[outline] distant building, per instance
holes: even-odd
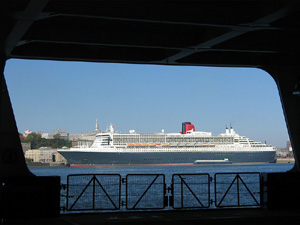
[[[37,149],[35,150],[30,150],[26,151],[25,156],[25,158],[30,159],[32,159],[33,162],[50,163],[53,161],[52,157],[54,150],[46,149]]]
[[[90,133],[85,133],[81,135],[78,139],[79,140],[87,140],[94,141],[96,138],[96,134]]]
[[[25,152],[25,157],[26,159],[30,159],[33,161],[31,162],[48,163],[56,162],[65,163],[66,161],[66,160],[62,155],[57,152],[57,149],[54,149],[43,147],[42,148],[34,150],[29,150]]]
[[[69,140],[71,140],[71,141],[79,139],[82,135],[82,133],[69,133]]]
[[[41,137],[47,139],[52,139],[53,138],[53,134],[49,133],[42,133]]]
[[[69,134],[66,130],[62,130],[59,128],[55,130],[54,131],[53,136],[57,134],[59,134],[61,139],[68,140],[69,140]]]
[[[24,135],[26,138],[29,134],[34,133],[30,130],[27,130],[25,132],[24,130]]]

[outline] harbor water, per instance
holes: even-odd
[[[31,167],[30,169],[32,173],[38,176],[61,176],[61,184],[66,184],[67,180],[67,176],[73,174],[120,174],[122,177],[128,174],[164,174],[167,182],[171,178],[172,174],[184,174],[203,173],[207,173],[212,176],[216,173],[233,173],[252,172],[269,173],[280,172],[284,172],[288,171],[293,168],[294,164],[292,163],[269,163],[267,164],[243,164],[239,165],[235,164],[225,165],[199,165],[177,166],[124,166],[92,167]]]

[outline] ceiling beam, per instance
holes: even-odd
[[[57,13],[57,14],[49,12],[50,13],[45,13],[41,14],[40,19],[51,18],[60,16],[69,17],[84,18],[91,19],[112,20],[130,22],[137,23],[135,22],[146,23],[153,23],[170,25],[187,26],[213,27],[216,28],[227,28],[237,30],[244,30],[251,31],[260,29],[275,30],[281,30],[284,28],[278,27],[272,27],[267,24],[260,23],[254,24],[255,23],[245,24],[241,24],[235,25],[229,24],[225,24],[203,23],[189,22],[177,21],[157,20],[151,19],[129,18],[122,17],[104,16],[103,16],[75,14],[61,13]]]
[[[119,47],[136,48],[155,49],[172,50],[189,51],[189,50],[193,51],[195,49],[193,49],[178,47],[155,46],[152,45],[150,46],[148,45],[141,45],[121,44],[97,43],[90,43],[86,42],[86,43],[83,42],[69,41],[49,40],[33,40],[29,41],[20,41],[20,45],[19,46],[32,43],[41,43],[62,44],[78,45],[87,46],[93,46],[114,47]],[[203,48],[199,47],[198,49],[193,52],[232,52],[253,53],[277,53],[280,51],[278,50],[271,50],[251,49],[243,49],[211,48]],[[281,54],[285,52],[280,50]]]
[[[291,4],[286,7],[270,14],[254,21],[252,22],[254,23],[250,23],[246,26],[253,27],[253,29],[252,30],[244,29],[244,27],[237,27],[226,33],[207,41],[203,42],[198,45],[193,46],[189,46],[187,50],[182,51],[172,56],[165,59],[166,63],[176,64],[176,61],[183,58],[188,56],[196,52],[198,52],[198,50],[203,51],[203,49],[209,49],[216,45],[232,39],[242,35],[249,32],[256,30],[263,30],[268,29],[270,23],[274,22],[287,16],[288,15],[296,12],[299,11],[299,5]]]
[[[48,2],[50,0],[31,0],[24,11],[24,12],[16,14],[16,22],[14,26],[7,37],[6,41],[5,42],[5,52],[7,57],[10,57],[11,53],[16,46],[18,46],[19,43],[23,36],[27,31],[35,20],[39,17],[39,15]]]

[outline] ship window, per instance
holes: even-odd
[[[225,131],[225,125],[231,122],[237,133],[249,137],[255,141],[266,140],[275,146],[285,148],[288,137],[277,91],[274,81],[264,72],[260,70],[241,68],[178,67],[168,66],[154,66],[96,63],[83,63],[12,59],[7,61],[4,74],[6,79],[19,131],[23,132],[29,128],[33,131],[51,132],[60,126],[72,134],[79,133],[83,134],[94,129],[94,119],[98,119],[100,130],[105,131],[107,125],[112,122],[116,130],[124,133],[131,129],[135,129],[137,133],[160,133],[162,128],[169,132],[181,132],[181,124],[174,124],[186,119],[194,123],[196,130],[210,131],[215,135]],[[166,137],[165,135],[156,136],[153,141],[153,134],[137,135],[130,135],[116,134],[112,141],[116,145],[122,145],[141,142],[146,143],[180,143],[184,142],[213,143],[217,146],[222,144],[235,143],[248,144],[247,140],[241,140],[225,137],[212,138],[206,137],[195,137],[186,140],[175,135]],[[103,145],[109,144],[109,136],[104,135],[103,140]],[[186,146],[177,146],[172,149],[182,149]],[[254,144],[258,147],[264,147],[259,143]],[[57,112],[53,113],[53,108],[58,108]],[[247,101],[247,107],[243,106]]]

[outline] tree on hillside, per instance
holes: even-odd
[[[53,136],[52,143],[51,147],[54,148],[60,148],[65,146],[67,147],[71,147],[71,145],[72,145],[70,141],[65,140],[60,137],[60,134],[56,134]]]
[[[31,143],[31,147],[32,149],[36,149],[40,148],[44,143],[45,145],[45,143],[42,139],[40,134],[34,132],[32,133],[31,133],[25,138],[23,142],[29,142]]]
[[[72,146],[72,142],[67,140],[61,139],[59,134],[55,134],[53,137],[53,139],[46,139],[41,137],[41,134],[35,133],[34,132],[30,134],[22,141],[26,143],[29,142],[31,143],[31,148],[34,149],[38,149],[41,147],[42,147],[61,148],[65,146],[70,148]]]
[[[53,135],[53,139],[61,139],[61,138],[60,134],[56,133],[58,134]]]

